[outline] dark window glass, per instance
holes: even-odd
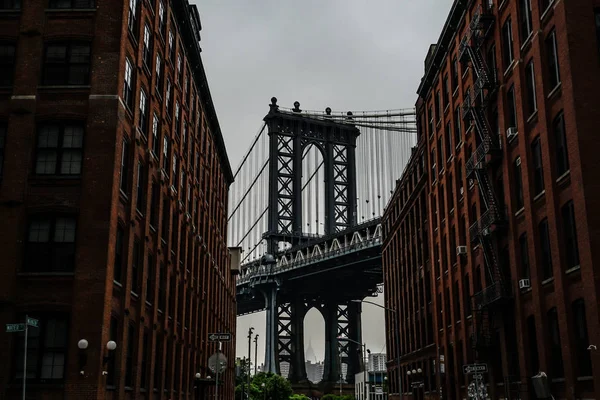
[[[145,210],[146,182],[146,170],[144,166],[141,162],[138,162],[137,169],[136,195],[136,208],[140,213],[144,214]]]
[[[137,14],[138,4],[138,0],[129,0],[128,21],[128,28],[130,32],[133,36],[137,38],[137,22],[138,18]]]
[[[537,109],[536,97],[535,76],[534,65],[532,60],[527,65],[525,70],[525,74],[527,95],[527,115],[532,115]]]
[[[166,242],[167,241],[169,232],[170,214],[169,200],[165,197],[163,200],[162,221],[162,225],[161,234],[162,240]]]
[[[531,0],[519,0],[520,10],[520,23],[521,39],[521,43],[524,43],[528,39],[531,34],[533,29],[532,16],[531,4]]]
[[[47,383],[62,381],[64,377],[66,358],[68,326],[68,319],[64,316],[40,315],[27,315],[38,320],[40,325],[37,328],[29,327],[27,337],[27,370],[26,375],[28,382]],[[19,332],[16,338],[16,352],[19,356],[15,357],[15,377],[17,381],[23,379],[24,365],[24,361],[23,357],[25,340],[25,332]],[[24,320],[24,316],[20,316],[19,320]]]
[[[434,133],[434,122],[433,107],[430,105],[428,109],[428,116],[429,120],[428,127],[428,134],[431,135]]]
[[[167,78],[166,93],[165,91],[166,109],[167,115],[170,119],[171,116],[172,108],[172,87],[170,79]]]
[[[558,316],[556,308],[552,308],[547,315],[550,337],[550,371],[552,379],[561,378],[564,376],[563,362],[560,337]]]
[[[175,101],[175,123],[174,132],[176,137],[179,138],[180,136],[180,110],[179,102],[177,101]]]
[[[124,102],[130,110],[133,110],[133,104],[134,98],[133,91],[135,75],[134,69],[133,65],[127,57],[126,61],[124,75],[123,100]]]
[[[159,156],[160,152],[160,145],[159,124],[159,118],[157,114],[153,112],[152,129],[152,151],[154,155]]]
[[[457,88],[458,84],[458,69],[459,69],[458,65],[458,61],[456,57],[455,56],[452,60],[451,67],[451,81],[452,89],[453,93]]]
[[[460,110],[461,110],[460,106],[456,108],[454,118],[454,127],[455,145],[458,146],[462,139],[461,124],[461,115]]]
[[[123,139],[122,146],[121,158],[120,181],[120,190],[126,194],[128,190],[129,170],[129,152],[130,154],[129,147],[129,142],[125,139]]]
[[[543,170],[542,159],[540,138],[538,137],[532,143],[531,147],[533,162],[534,172],[533,170],[534,180],[534,195],[540,194],[544,189],[544,183]]]
[[[431,177],[432,181],[435,181],[436,179],[436,163],[435,152],[435,148],[431,150],[431,153],[430,160],[432,164],[431,171]]]
[[[516,99],[515,95],[514,86],[511,86],[507,93],[507,98],[508,108],[507,106],[508,114],[508,127],[513,127],[518,128],[517,117]]]
[[[444,321],[446,326],[450,326],[451,324],[451,312],[450,293],[449,288],[445,288],[444,302],[445,300],[444,309],[444,314],[445,316]]]
[[[514,188],[515,192],[516,208],[517,211],[524,207],[523,191],[522,178],[521,165],[521,161],[520,157],[515,160],[513,168],[514,170],[514,181],[515,185]]]
[[[155,72],[156,76],[155,81],[155,93],[158,99],[161,100],[162,98],[163,83],[162,64],[162,59],[159,53],[157,53],[156,57]]]
[[[529,375],[532,376],[538,373],[540,368],[539,359],[538,347],[536,333],[536,323],[533,315],[527,318],[527,322],[528,342],[526,347],[528,348],[528,353]]]
[[[560,176],[567,172],[570,168],[569,164],[568,151],[566,139],[566,132],[565,127],[564,116],[562,112],[553,120],[553,128],[555,143],[555,153],[556,161],[557,175]]]
[[[148,359],[150,351],[151,351],[150,346],[150,337],[148,330],[144,330],[143,336],[142,351],[142,355],[140,369],[140,389],[146,389],[147,385],[148,363]]]
[[[135,330],[135,326],[131,324],[128,331],[127,348],[126,356],[125,377],[125,386],[131,388],[133,385],[133,369],[135,349],[136,343]]]
[[[150,224],[152,228],[156,229],[158,226],[159,203],[159,187],[157,183],[153,181],[151,191],[150,218]]]
[[[443,100],[444,108],[448,106],[449,104],[450,91],[449,86],[448,77],[446,76],[444,76],[443,81]]]
[[[556,38],[556,34],[555,30],[550,32],[545,41],[546,53],[548,65],[549,77],[549,86],[552,90],[561,82],[559,68],[558,55]]]
[[[453,211],[454,207],[454,182],[452,178],[452,177],[451,173],[448,177],[447,184],[447,195],[448,209]],[[453,258],[453,261],[455,261],[454,258],[456,255],[455,247],[454,245],[453,250],[451,248],[451,254]],[[454,235],[452,235],[453,240],[454,239]]]
[[[120,226],[117,228],[117,232],[115,246],[114,274],[114,280],[117,282],[121,282],[122,278],[122,268],[124,264],[124,230]]]
[[[151,70],[152,60],[152,30],[148,24],[144,25],[143,48],[143,60],[145,67],[149,70]]]
[[[76,218],[67,216],[48,216],[46,217],[35,217],[29,222],[27,241],[27,248],[25,260],[25,270],[29,272],[65,272],[74,270],[75,258]]]
[[[131,291],[135,293],[140,293],[139,289],[140,273],[143,267],[142,263],[143,257],[142,246],[137,238],[134,241],[132,252],[133,252],[133,256],[131,270],[132,270],[131,285]]]
[[[435,110],[436,120],[439,121],[441,120],[441,117],[440,100],[441,102],[440,93],[439,89],[436,93],[435,100]]]
[[[528,250],[528,245],[527,236],[525,232],[519,237],[519,250],[521,261],[521,278],[526,279],[530,279],[530,268]]]
[[[146,287],[146,302],[151,304],[154,300],[155,282],[155,271],[154,258],[152,254],[148,254],[146,279],[145,283]]]
[[[79,124],[70,124],[50,123],[42,125],[38,128],[37,139],[36,163],[35,168],[36,174],[41,175],[79,175],[81,172],[83,144],[83,126]]]
[[[566,255],[567,269],[579,266],[580,262],[579,259],[578,244],[576,228],[576,221],[574,211],[574,206],[572,201],[568,201],[561,209],[563,228],[563,232],[566,251]]]
[[[463,284],[463,305],[465,312],[465,316],[468,316],[467,317],[471,315],[471,294],[470,289],[471,287],[468,274],[467,273],[464,277]]]
[[[440,174],[444,168],[443,163],[444,157],[443,150],[444,150],[442,141],[442,137],[440,136],[437,141],[437,146],[438,150],[437,157],[437,164],[439,168]]]
[[[156,391],[159,388],[162,382],[163,362],[163,343],[164,341],[161,335],[158,335],[156,339],[155,346],[155,361],[154,372],[153,387]]]
[[[539,233],[542,268],[542,279],[544,280],[549,278],[553,276],[553,271],[551,250],[549,233],[548,220],[543,218],[539,225]]]
[[[162,0],[159,0],[158,8],[159,26],[159,30],[160,34],[164,37],[165,35],[166,27],[165,8]]]
[[[487,55],[487,66],[494,83],[498,82],[497,75],[497,65],[496,52],[496,48],[495,44],[492,44],[488,50]]]
[[[540,8],[539,6],[540,11],[540,15],[541,13],[542,15],[547,11],[549,7],[553,2],[553,0],[540,0],[539,2]]]
[[[15,58],[16,48],[14,44],[8,43],[0,43],[0,86],[4,87],[8,87],[12,86],[14,77],[15,62]]]
[[[454,302],[454,316],[455,322],[459,321],[461,320],[460,309],[461,309],[460,304],[460,297],[459,286],[458,281],[455,281],[454,284],[453,288]]]
[[[43,84],[51,86],[62,85],[89,85],[90,59],[90,45],[87,43],[52,43],[46,45],[45,52],[43,79]]]
[[[21,9],[21,0],[0,0],[0,10],[17,10]]]
[[[54,9],[93,9],[95,6],[95,0],[49,0],[49,8]]]
[[[175,61],[175,44],[173,30],[169,31],[168,39],[169,53],[169,57],[172,63],[173,62]]]
[[[503,62],[503,66],[504,70],[507,70],[509,66],[510,66],[514,59],[513,50],[513,41],[511,20],[509,17],[505,22],[502,28],[502,40]]]
[[[163,137],[163,143],[162,154],[163,152],[162,159],[162,168],[166,173],[168,170],[169,158],[170,144],[169,139],[166,134]]]
[[[148,135],[149,123],[149,106],[146,92],[142,89],[140,90],[139,113],[139,128],[142,133],[146,136]]]
[[[578,299],[572,303],[574,341],[576,345],[576,361],[574,364],[576,372],[576,376],[580,377],[585,376],[592,376],[591,350],[588,350],[589,342],[588,330],[584,299]]]
[[[159,271],[158,290],[158,309],[162,311],[165,310],[166,293],[165,288],[165,279],[166,281],[164,265],[162,262],[160,265]]]
[[[7,127],[5,123],[0,123],[0,177],[2,177],[3,173],[4,156],[5,152],[6,142],[7,131]]]
[[[449,160],[453,153],[452,140],[452,126],[450,121],[446,125],[445,133],[446,155],[447,160],[448,158]]]

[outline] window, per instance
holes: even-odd
[[[122,272],[124,253],[124,231],[122,227],[118,225],[117,230],[115,245],[114,273],[113,278],[115,282],[121,282],[122,278]]]
[[[148,363],[148,357],[151,350],[150,347],[150,337],[148,330],[145,329],[143,334],[142,347],[142,353],[140,369],[140,389],[146,389],[147,385]]]
[[[513,51],[513,41],[511,20],[509,17],[505,22],[502,28],[502,40],[503,62],[503,67],[505,71],[509,68],[513,62],[514,58]]]
[[[489,77],[492,79],[492,83],[494,83],[498,82],[497,73],[497,68],[496,49],[496,45],[492,44],[488,50],[487,55],[487,66],[491,76]]]
[[[169,56],[169,58],[172,62],[175,61],[175,50],[174,35],[172,30],[170,30],[168,36]]]
[[[519,156],[515,161],[513,166],[514,172],[515,193],[516,199],[516,209],[519,210],[524,207],[523,190],[522,181],[521,164],[521,160]]]
[[[449,106],[449,96],[450,98],[449,90],[450,92],[447,74],[443,79],[443,100],[444,108],[448,106]]]
[[[511,86],[507,93],[508,113],[508,127],[512,127],[517,128],[518,126],[517,120],[516,103],[515,93],[514,86]]]
[[[144,27],[143,48],[143,59],[144,65],[150,72],[151,68],[152,46],[152,32],[150,26],[146,23]]]
[[[431,177],[432,181],[436,181],[436,161],[435,148],[431,150],[430,162],[432,163],[431,170]]]
[[[163,135],[163,157],[162,168],[163,170],[168,171],[169,156],[169,140],[166,134],[164,137]]]
[[[116,355],[112,352],[114,354],[109,354],[107,369],[107,381],[106,379],[107,386],[114,387],[115,383],[116,365]],[[109,334],[109,339],[118,343],[118,333],[119,323],[117,318],[113,316],[110,321]]]
[[[128,189],[129,171],[129,143],[127,139],[123,139],[122,146],[121,162],[120,177],[120,189],[123,193],[127,194]]]
[[[458,106],[455,111],[454,120],[454,133],[456,146],[458,146],[462,139],[461,124],[461,115],[460,111],[462,107]]]
[[[128,330],[127,349],[126,355],[125,378],[125,386],[129,388],[133,387],[133,370],[135,347],[136,342],[135,337],[135,326],[131,323]]]
[[[579,266],[580,263],[579,259],[578,244],[576,228],[576,221],[574,211],[574,206],[572,200],[566,203],[561,209],[563,227],[563,231],[566,253],[566,257],[567,269],[570,269]]]
[[[2,177],[3,173],[3,168],[4,156],[6,139],[7,127],[5,123],[0,123],[0,177]]]
[[[21,0],[0,0],[0,10],[17,10],[21,9]]]
[[[439,167],[440,174],[442,173],[444,168],[443,163],[444,156],[443,152],[443,148],[442,137],[440,136],[437,141],[437,146],[438,150],[437,157],[437,163]]]
[[[169,214],[170,213],[169,202],[168,198],[165,197],[163,200],[162,221],[162,225],[161,236],[162,240],[166,242],[168,238],[169,228],[170,219]]]
[[[562,176],[564,174],[570,169],[568,155],[568,151],[566,139],[566,134],[564,118],[564,114],[562,112],[553,120],[553,130],[555,142],[555,151],[557,174],[558,176]]]
[[[89,85],[90,57],[90,45],[87,43],[52,43],[46,45],[43,72],[43,84],[51,86],[64,85]]]
[[[521,279],[530,279],[530,267],[528,251],[527,234],[523,233],[519,238],[519,252],[521,260]]]
[[[130,33],[136,38],[137,38],[137,5],[138,0],[129,0],[128,21],[128,28]]]
[[[75,217],[65,216],[36,216],[31,219],[28,227],[28,231],[24,270],[28,272],[69,272],[74,270],[75,262],[75,253],[76,221]]]
[[[150,304],[154,301],[155,281],[155,273],[154,258],[152,254],[148,254],[147,263],[147,273],[145,282],[146,290],[146,303]]]
[[[181,84],[182,78],[183,77],[182,70],[182,58],[180,53],[178,54],[177,55],[177,61],[176,65],[177,71],[177,79],[180,84]]]
[[[535,74],[533,60],[531,60],[527,65],[525,71],[526,88],[527,96],[526,100],[527,102],[527,115],[531,115],[537,111],[536,97]]]
[[[452,144],[452,126],[450,121],[446,124],[445,135],[445,139],[446,151],[445,149],[447,160],[448,158],[449,160],[452,155],[453,151]]]
[[[172,107],[171,103],[172,93],[172,88],[171,83],[169,78],[167,78],[167,84],[165,97],[166,99],[166,109],[168,117],[171,117],[171,113]]]
[[[434,131],[434,122],[433,107],[430,105],[428,109],[429,122],[428,127],[429,132],[428,133],[429,135],[433,135]]]
[[[460,304],[460,296],[458,280],[454,282],[453,290],[454,300],[454,316],[455,322],[457,322],[461,320],[460,309],[461,309]]]
[[[533,29],[532,19],[531,0],[519,0],[520,12],[520,20],[521,18],[520,24],[521,42],[522,44],[526,42],[532,33]]]
[[[544,189],[543,169],[540,139],[538,136],[533,142],[531,146],[534,170],[533,172],[534,176],[534,195],[540,194]]]
[[[564,376],[563,361],[562,356],[558,316],[556,308],[552,308],[547,315],[548,324],[550,336],[550,373],[552,379],[560,378]]]
[[[15,65],[15,56],[16,48],[14,44],[8,43],[0,43],[0,87],[8,87],[12,86],[13,82]]]
[[[153,112],[152,133],[152,151],[154,155],[158,155],[160,151],[160,143],[158,130],[159,126],[159,118],[157,114]]]
[[[145,195],[146,197],[145,188],[146,174],[144,166],[141,162],[138,162],[137,167],[136,195],[136,208],[139,213],[144,214],[145,210]]]
[[[458,68],[459,70],[457,57],[456,56],[452,59],[451,66],[451,78],[452,92],[454,92],[458,87]]]
[[[537,343],[536,330],[536,326],[535,317],[532,315],[527,318],[527,324],[528,342],[526,346],[528,349],[528,359],[530,377],[538,373],[540,368],[539,361],[538,347]]]
[[[594,11],[595,20],[596,30],[597,41],[597,45],[600,51],[600,8],[595,8]]]
[[[158,10],[159,24],[159,30],[160,34],[164,37],[166,28],[165,11],[165,8],[162,0],[159,0]]]
[[[83,127],[78,124],[70,124],[50,123],[38,127],[36,161],[36,174],[41,175],[79,175],[81,171],[83,143]]]
[[[131,61],[127,58],[126,60],[124,76],[123,100],[127,107],[131,110],[133,109],[133,102],[134,98],[133,93],[133,84],[134,86],[133,78],[134,80],[133,73],[133,67]]]
[[[155,87],[155,93],[160,100],[162,97],[163,80],[162,73],[162,60],[161,55],[157,53],[156,57],[155,74],[156,72]]]
[[[27,367],[26,376],[29,382],[34,381],[41,383],[47,383],[59,381],[64,378],[64,373],[66,358],[68,327],[68,321],[65,316],[41,315],[28,315],[39,320],[39,328],[28,328],[27,342]],[[15,358],[15,379],[21,380],[24,372],[23,357],[25,337],[24,332],[20,332],[17,337],[16,344],[16,354],[21,355]]]
[[[545,41],[546,53],[548,66],[549,78],[549,86],[551,91],[559,85],[561,81],[560,77],[557,46],[556,37],[556,31],[552,30],[549,34]]]
[[[148,124],[149,114],[147,96],[145,91],[141,88],[140,93],[139,112],[140,110],[139,119],[139,127],[141,132],[146,136],[148,135],[148,128],[149,122]]]
[[[175,135],[178,139],[180,136],[180,109],[179,102],[177,101],[175,101],[175,125],[174,132],[175,130]]]
[[[178,158],[174,151],[173,153],[172,158],[172,173],[171,178],[174,186],[176,187],[177,183],[178,171],[177,164],[178,166]]]
[[[578,299],[572,303],[573,326],[574,336],[574,341],[576,348],[576,358],[577,362],[574,364],[576,371],[576,376],[580,377],[585,376],[592,376],[591,350],[588,350],[589,344],[588,328],[586,316],[584,299]]]
[[[551,252],[549,232],[548,221],[547,219],[543,219],[538,226],[539,234],[541,255],[542,269],[542,279],[545,280],[551,278],[553,275],[552,257]]]
[[[150,224],[155,230],[158,226],[158,222],[159,200],[159,187],[157,183],[153,181],[151,191],[150,218]]]
[[[465,310],[465,316],[467,317],[471,315],[471,296],[470,287],[471,287],[468,274],[467,273],[464,277],[463,284],[463,306]]]
[[[96,6],[94,0],[49,0],[49,8],[52,9],[92,9]]]
[[[133,256],[131,268],[132,272],[131,283],[131,291],[137,294],[140,293],[139,289],[139,275],[142,268],[143,267],[142,262],[143,258],[142,247],[139,240],[136,238],[134,241],[132,252],[133,252]]]
[[[439,89],[436,93],[435,100],[435,110],[436,120],[439,121],[441,120],[441,116],[440,103],[441,99],[440,97],[440,93]]]
[[[163,310],[165,310],[165,303],[166,297],[165,284],[166,276],[165,278],[164,264],[161,262],[159,270],[158,291],[158,309],[162,311]]]

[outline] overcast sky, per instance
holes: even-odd
[[[202,22],[201,42],[203,61],[232,167],[236,168],[262,123],[272,96],[277,97],[281,106],[292,107],[295,100],[299,101],[303,109],[324,110],[328,105],[335,111],[357,111],[393,109],[413,107],[416,100],[416,90],[424,71],[424,61],[429,45],[437,41],[451,6],[452,0],[250,0],[206,0],[197,2]],[[363,333],[365,341],[373,353],[385,350],[383,311],[375,306],[363,305]],[[265,314],[258,314],[237,318],[237,356],[247,355],[247,330],[251,325],[259,335],[259,365],[264,358]],[[310,340],[317,359],[324,359],[324,323],[318,312],[312,309],[306,319],[305,340]],[[383,302],[381,295],[376,301]]]

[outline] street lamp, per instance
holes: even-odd
[[[396,316],[394,316],[396,334],[395,335],[396,358],[396,362],[398,382],[399,396],[400,400],[404,399],[403,398],[402,381],[400,363],[400,354],[399,337],[400,333],[399,324],[399,318]],[[395,314],[396,310],[368,300],[352,300],[352,302],[361,303],[365,303],[373,305]]]
[[[87,340],[86,339],[82,339],[78,341],[79,355],[79,372],[82,377],[85,374],[84,369],[87,363],[87,354],[85,350],[87,349],[89,344]]]
[[[112,358],[113,360],[113,353],[117,346],[116,342],[112,340],[111,340],[106,343],[106,348],[107,352],[105,356],[103,358],[103,365],[106,365]],[[102,372],[102,375],[108,376],[108,370],[107,372],[106,370]]]
[[[366,344],[361,344],[361,343],[357,341],[343,336],[340,336],[336,338],[339,340],[343,340],[351,342],[357,344],[363,348],[363,400],[366,398],[367,378],[365,359],[366,357]],[[340,371],[341,369],[341,364],[340,366]]]
[[[201,374],[202,373],[198,372],[194,374],[195,381],[195,385],[194,390],[195,388],[195,399],[198,400],[200,399],[200,384]]]
[[[266,400],[266,392],[265,387],[266,385],[264,381],[262,384],[261,382],[261,387],[263,391],[263,399]]]

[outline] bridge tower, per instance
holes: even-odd
[[[275,96],[271,100],[269,113],[263,118],[268,128],[269,142],[269,166],[268,231],[263,235],[269,254],[276,254],[282,241],[293,246],[306,242],[315,236],[303,231],[302,210],[302,166],[305,149],[312,144],[322,153],[325,182],[323,204],[325,217],[324,226],[324,235],[331,235],[356,225],[356,172],[355,149],[360,130],[352,124],[352,113],[348,113],[345,124],[326,118],[331,113],[329,108],[323,118],[317,119],[302,115],[299,102],[295,102],[292,112],[279,110]],[[337,338],[342,335],[361,342],[361,306],[350,299],[332,295],[309,299],[305,298],[283,299],[278,296],[278,282],[270,282],[255,288],[264,294],[267,317],[265,368],[268,372],[279,373],[279,363],[284,361],[290,364],[290,381],[299,383],[307,380],[304,356],[303,322],[307,311],[313,306],[323,314],[326,327],[326,340],[324,382],[334,383],[339,380],[341,363],[346,363],[348,367],[347,382],[353,382],[354,373],[361,371],[362,363],[359,345],[347,342],[339,342]]]

